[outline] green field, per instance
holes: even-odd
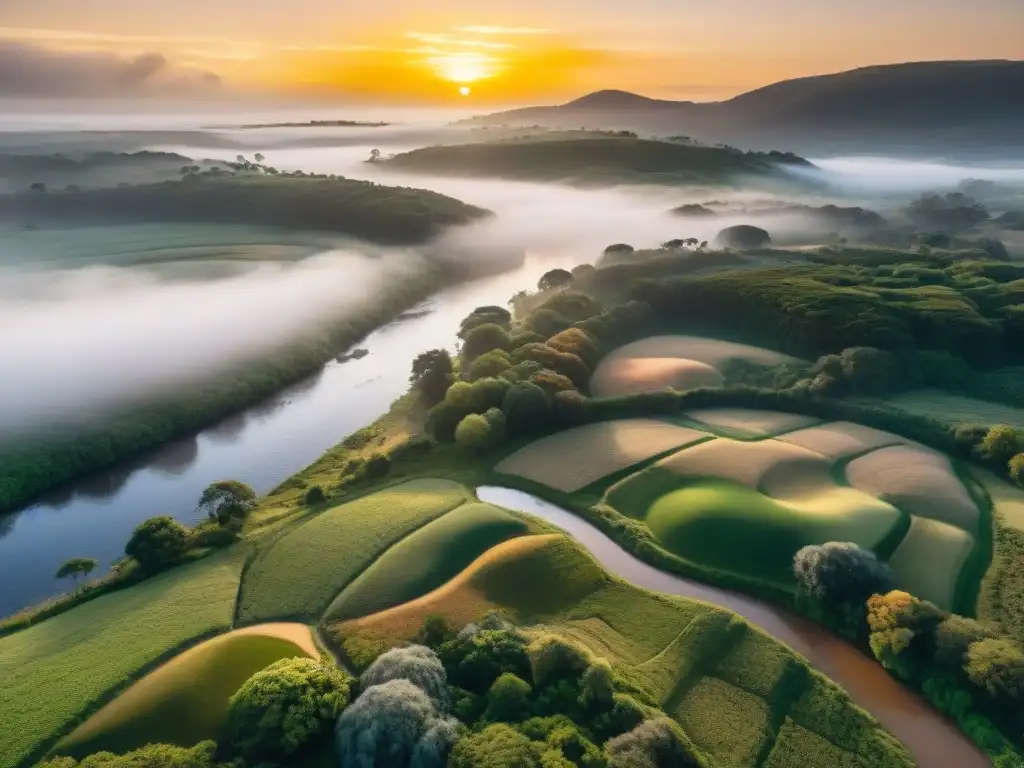
[[[1024,431],[1024,409],[932,389],[922,389],[907,392],[887,400],[888,404],[913,413],[953,424],[962,422],[989,425],[1008,425]]]
[[[604,499],[607,504],[622,514],[644,520],[659,543],[670,552],[693,562],[786,586],[793,584],[792,563],[794,553],[805,545],[836,541],[854,541],[869,549],[878,549],[895,529],[905,525],[905,515],[881,502],[865,503],[869,499],[858,494],[855,503],[848,503],[849,489],[836,488],[797,502],[776,500],[753,489],[734,482],[713,479],[686,481],[667,468],[653,466],[614,485]]]
[[[295,528],[259,554],[247,570],[243,581],[238,616],[240,625],[282,619],[317,620],[340,592],[382,553],[412,532],[465,502],[468,494],[461,486],[446,480],[418,480],[401,484],[328,510]]]
[[[487,550],[504,540],[527,533],[526,522],[487,504],[466,504],[421,528],[389,549],[340,593],[324,614],[325,620],[344,620],[373,613],[403,603],[427,593],[453,578]]]
[[[192,640],[230,627],[245,550],[238,546],[229,552],[178,568],[128,589],[94,599],[72,610],[0,640],[0,768],[12,768],[28,758],[140,672]]]
[[[78,758],[100,751],[126,752],[151,743],[164,743],[191,746],[207,739],[219,740],[224,736],[229,699],[251,675],[280,659],[307,655],[298,646],[286,639],[264,635],[230,633],[205,642],[181,655],[144,678],[60,742],[53,752]]]

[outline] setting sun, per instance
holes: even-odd
[[[471,88],[467,86],[461,86],[459,89],[460,96],[467,97],[471,94]]]
[[[428,60],[439,76],[446,80],[461,84],[472,83],[495,75],[497,62],[491,57],[483,54],[459,52],[434,57]]]

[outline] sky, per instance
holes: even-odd
[[[90,96],[200,94],[318,98],[366,103],[495,104],[553,103],[604,88],[617,88],[665,99],[716,100],[785,79],[895,62],[952,59],[1024,59],[1024,0],[543,0],[491,2],[483,0],[135,0],[0,0],[0,96]]]

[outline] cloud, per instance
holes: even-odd
[[[524,35],[547,34],[550,30],[540,28],[524,27],[476,25],[474,26],[461,26],[456,28],[456,31],[474,34],[505,35]]]
[[[209,71],[188,67],[175,66],[159,52],[147,52],[134,55],[120,55],[112,52],[55,50],[29,43],[0,40],[0,96],[109,96],[151,94],[189,94],[217,89],[222,82],[217,75]]]

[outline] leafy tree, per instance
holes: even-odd
[[[611,244],[605,248],[603,253],[606,255],[621,254],[632,254],[635,250],[633,246],[623,243]]]
[[[472,329],[467,335],[461,349],[461,353],[464,360],[472,360],[485,353],[495,350],[509,350],[511,346],[511,337],[508,331],[499,325],[492,323],[486,323]]]
[[[371,150],[370,157],[370,162],[377,162],[382,154],[379,149],[375,148]]]
[[[432,407],[426,417],[424,428],[437,442],[453,442],[455,438],[455,432],[458,425],[466,414],[466,410],[453,405],[446,400]]]
[[[968,648],[965,661],[964,670],[970,680],[983,689],[991,696],[998,699],[1008,699],[1017,703],[1024,699],[1024,650],[1018,645],[1008,638],[988,638],[972,643]]]
[[[393,648],[380,656],[365,670],[360,679],[360,684],[363,690],[394,680],[402,679],[407,680],[429,695],[441,707],[446,706],[448,700],[446,671],[437,654],[430,648],[420,645]]]
[[[867,621],[871,632],[869,642],[872,652],[885,668],[905,679],[911,679],[919,672],[922,660],[915,655],[913,646],[916,638],[929,636],[943,617],[943,612],[930,602],[921,600],[904,591],[894,590],[884,595],[872,595],[867,602]]]
[[[256,162],[262,164],[265,159],[264,155],[260,153],[255,153],[254,158]]]
[[[473,384],[463,381],[455,381],[449,388],[445,396],[445,402],[453,407],[461,409],[464,414],[472,411],[473,395]]]
[[[703,768],[707,765],[693,744],[679,726],[667,717],[662,716],[642,723],[627,733],[610,740],[606,745],[609,768]]]
[[[799,586],[807,593],[827,605],[838,603],[862,603],[871,595],[888,593],[894,587],[894,577],[888,565],[878,560],[875,554],[851,542],[829,542],[822,545],[808,545],[799,550],[794,557],[794,572]]]
[[[107,752],[99,752],[86,756],[79,761],[69,756],[56,757],[38,764],[37,768],[231,768],[231,763],[223,764],[216,761],[217,744],[213,741],[207,740],[188,748],[170,744],[150,744],[123,754],[118,755]]]
[[[449,353],[443,349],[434,349],[419,354],[413,361],[410,382],[419,391],[425,402],[429,405],[434,405],[444,399],[446,391],[451,383],[454,368]]]
[[[364,689],[361,695],[338,718],[335,735],[339,765],[363,768],[393,768],[397,766],[409,766],[413,768],[444,768],[449,751],[463,731],[458,722],[440,712],[434,699],[407,679],[392,679]]]
[[[331,725],[348,704],[352,680],[345,672],[327,662],[304,658],[290,658],[277,661],[248,679],[229,700],[228,728],[232,745],[244,756],[263,759],[277,755],[292,755],[318,737],[328,732]]]
[[[483,413],[492,408],[501,406],[507,393],[512,386],[511,382],[501,378],[483,378],[471,384],[468,396],[468,409],[474,413]]]
[[[529,684],[512,673],[503,673],[492,685],[488,692],[488,702],[485,715],[488,720],[495,722],[517,722],[523,720],[529,716],[529,698],[532,690]]]
[[[476,381],[483,378],[491,378],[499,376],[514,365],[507,351],[501,350],[493,350],[476,358],[470,367],[469,376],[470,381]]]
[[[584,424],[586,418],[587,398],[574,389],[555,393],[553,400],[553,409],[555,418],[560,425],[573,426]]]
[[[257,506],[257,494],[251,486],[236,480],[223,480],[211,484],[204,489],[199,502],[198,508],[206,512],[210,518],[223,525],[227,524],[232,518],[243,519]]]
[[[567,377],[549,370],[542,370],[530,377],[530,381],[543,389],[548,395],[552,397],[561,392],[568,391],[572,391],[576,389],[575,384]]]
[[[1024,453],[1017,453],[1008,461],[1009,478],[1019,486],[1024,487]]]
[[[61,565],[55,574],[55,578],[60,579],[72,577],[77,590],[80,578],[87,576],[98,566],[98,562],[95,558],[76,557],[68,560]]]
[[[974,199],[958,192],[942,195],[927,193],[911,203],[904,211],[913,224],[923,229],[954,234],[968,230],[986,221],[989,217],[988,211]]]
[[[990,628],[972,619],[953,614],[943,619],[934,632],[934,657],[936,662],[956,672],[962,669],[967,651],[971,644],[981,640],[995,637],[996,633]]]
[[[581,703],[589,709],[609,707],[613,702],[614,691],[613,684],[613,673],[610,664],[604,659],[598,659],[588,667],[582,679]]]
[[[579,679],[591,664],[587,651],[580,646],[556,635],[549,634],[538,637],[529,644],[527,651],[530,661],[534,681],[538,686],[555,682],[562,678]]]
[[[526,643],[519,633],[510,629],[476,629],[469,632],[462,633],[456,638],[443,644],[438,650],[438,654],[444,665],[450,682],[473,693],[485,694],[497,678],[504,673],[511,673],[524,680],[530,680],[530,662],[526,652]]]
[[[511,350],[516,350],[528,344],[537,343],[542,343],[545,339],[539,334],[532,331],[519,331],[512,336]]]
[[[457,337],[464,341],[469,333],[478,326],[486,324],[496,324],[508,330],[512,320],[512,315],[507,309],[494,305],[487,305],[476,308],[461,321]]]
[[[721,230],[716,237],[716,241],[723,247],[741,249],[753,249],[771,246],[771,239],[769,234],[766,230],[750,225],[737,225]]]
[[[367,478],[371,479],[378,479],[387,475],[391,467],[391,461],[389,457],[382,453],[373,453],[366,461],[363,465],[363,470]]]
[[[529,317],[527,321],[530,329],[536,333],[543,339],[547,339],[567,329],[572,325],[572,321],[554,309],[545,307],[535,310]]]
[[[568,271],[561,268],[550,270],[542,275],[538,282],[538,291],[545,291],[563,288],[569,285],[573,282],[573,275]]]
[[[454,638],[455,632],[445,617],[439,614],[429,614],[425,619],[423,624],[417,634],[417,643],[436,650],[444,643]]]
[[[513,385],[506,394],[501,409],[505,414],[507,426],[510,433],[529,433],[539,429],[545,425],[549,419],[551,410],[547,396],[543,389],[535,384],[527,382]]]
[[[534,742],[526,736],[508,725],[500,723],[491,725],[478,733],[466,736],[457,743],[451,753],[448,768],[540,768],[540,760],[543,748],[539,742]]]
[[[144,570],[156,570],[177,562],[190,546],[190,532],[186,527],[169,516],[157,516],[147,520],[134,529],[133,533],[125,547],[125,553],[136,560]]]
[[[461,447],[471,450],[482,450],[492,444],[490,424],[483,414],[469,414],[460,421],[455,431],[455,443]]]
[[[323,488],[319,485],[312,485],[306,492],[304,496],[304,503],[308,506],[312,506],[323,503],[326,499],[326,494]]]
[[[600,354],[596,340],[581,328],[572,327],[553,336],[545,343],[550,347],[558,351],[576,355],[589,367],[593,367],[598,362]]]
[[[579,388],[585,387],[590,377],[590,370],[583,361],[576,355],[571,353],[558,351],[544,344],[530,344],[514,351],[513,360],[520,362],[530,360],[539,363],[542,368],[546,368],[568,377]]]
[[[596,272],[596,268],[590,264],[581,264],[573,268],[570,272],[575,282],[581,280],[589,278]]]
[[[581,321],[599,314],[603,310],[600,302],[589,295],[578,291],[567,290],[558,293],[548,298],[537,307],[537,311],[551,309],[570,321]]]
[[[1007,464],[1011,458],[1024,449],[1024,441],[1018,431],[1009,426],[999,425],[991,428],[978,446],[976,451],[980,458],[996,464]]]

